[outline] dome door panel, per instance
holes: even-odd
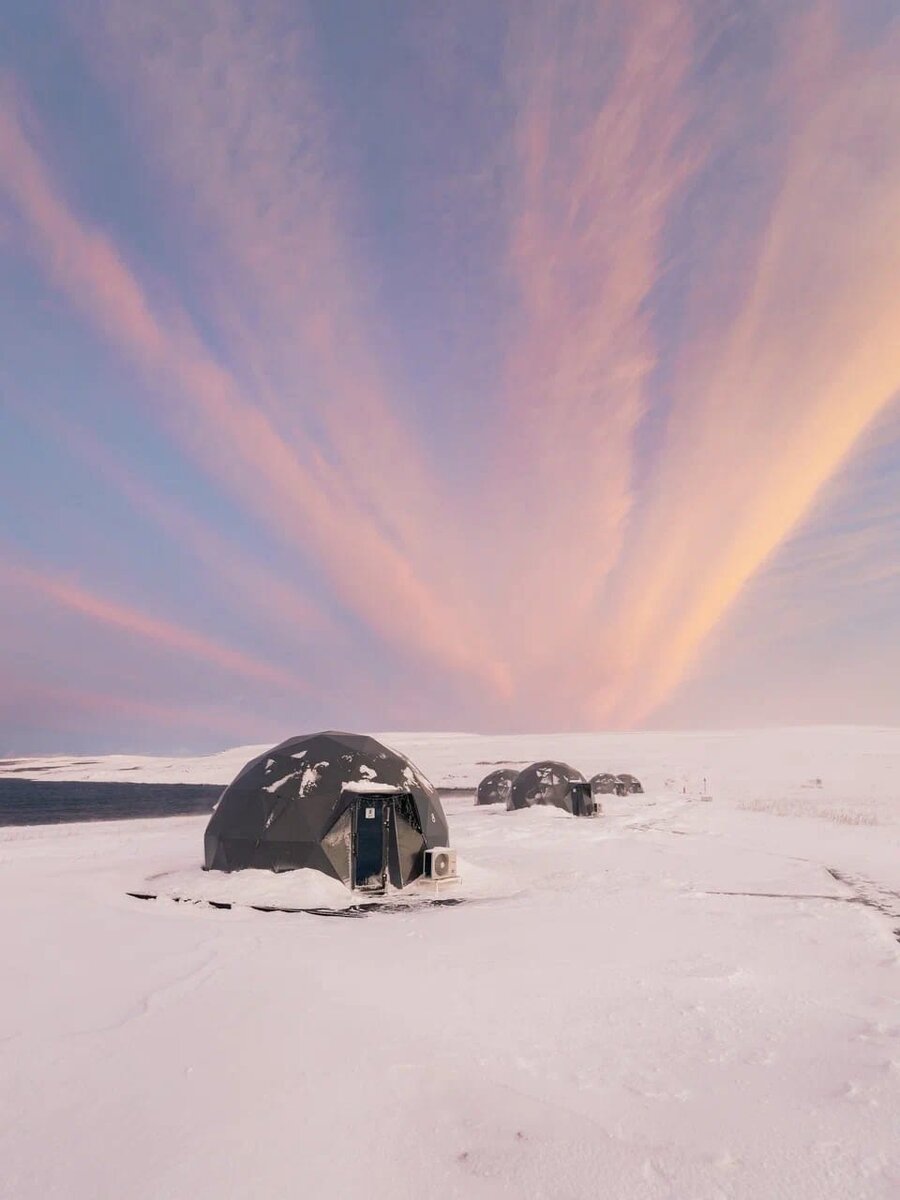
[[[373,892],[383,892],[386,886],[388,862],[388,846],[387,827],[394,797],[360,795],[355,803],[353,849],[353,888]]]

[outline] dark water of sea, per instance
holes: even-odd
[[[49,824],[84,821],[128,819],[209,813],[224,788],[219,785],[170,784],[41,780],[0,778],[0,826]]]
[[[0,827],[171,816],[209,813],[224,789],[222,785],[209,785],[40,780],[0,777]],[[472,788],[440,788],[439,793],[444,800],[454,797],[475,797]]]

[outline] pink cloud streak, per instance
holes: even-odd
[[[840,467],[860,436],[900,390],[900,303],[896,285],[900,269],[900,98],[888,68],[900,50],[897,33],[874,53],[842,51],[834,30],[815,9],[787,42],[781,80],[792,136],[782,184],[761,241],[752,279],[735,317],[726,325],[709,313],[682,361],[665,449],[623,582],[608,655],[618,675],[605,695],[595,695],[593,715],[627,724],[642,720],[686,678],[708,638],[752,577],[811,510],[819,492]],[[793,52],[796,43],[808,48],[799,62]]]
[[[590,4],[524,9],[514,16],[510,74],[520,105],[517,127],[519,186],[510,250],[510,268],[522,301],[507,358],[505,389],[511,469],[502,475],[507,523],[501,540],[514,551],[508,565],[514,595],[503,596],[515,618],[516,655],[538,674],[543,692],[565,676],[560,703],[571,711],[572,671],[558,667],[568,645],[592,637],[592,614],[605,581],[618,559],[632,506],[634,437],[647,403],[646,386],[656,355],[645,303],[660,274],[663,230],[690,165],[676,150],[688,114],[682,91],[691,60],[692,26],[682,3],[655,0],[631,5],[616,18],[612,6]],[[621,25],[613,65],[610,22]]]
[[[60,606],[88,619],[119,630],[131,637],[157,644],[170,651],[185,654],[251,680],[274,685],[292,691],[304,691],[308,686],[294,673],[268,664],[224,645],[209,637],[178,624],[155,617],[143,611],[106,598],[77,584],[47,572],[20,565],[5,564],[0,567],[0,573],[9,584],[27,588]]]
[[[875,52],[847,50],[821,4],[789,28],[774,90],[783,105],[783,173],[757,246],[749,283],[739,290],[727,235],[712,274],[687,296],[689,340],[677,356],[658,469],[639,495],[635,486],[635,446],[657,353],[647,305],[663,275],[667,222],[705,148],[691,142],[685,83],[698,63],[688,7],[673,0],[512,9],[508,80],[518,110],[506,269],[516,294],[499,390],[504,400],[498,481],[476,497],[477,531],[464,529],[383,378],[362,260],[350,248],[352,196],[330,159],[328,123],[312,79],[308,30],[274,38],[279,4],[252,21],[232,2],[199,6],[192,26],[179,5],[108,6],[103,36],[163,169],[184,193],[211,242],[206,281],[228,350],[214,357],[184,313],[155,300],[109,239],[71,211],[12,99],[0,108],[0,169],[20,223],[50,278],[157,385],[156,414],[181,445],[268,530],[325,570],[337,601],[390,643],[486,694],[485,707],[527,706],[555,719],[630,724],[642,721],[686,679],[741,591],[809,512],[860,436],[900,387],[897,281],[900,276],[900,107],[891,72],[897,33]],[[207,532],[120,477],[121,490],[189,544],[200,544]],[[273,578],[269,604],[286,619],[301,599]],[[251,593],[253,565],[232,560],[235,584]],[[489,569],[498,585],[484,596],[471,581]],[[735,305],[716,310],[704,299],[706,286]]]
[[[35,709],[50,735],[61,729],[70,730],[79,729],[85,716],[110,718],[131,717],[163,729],[177,730],[184,727],[219,733],[232,738],[245,739],[254,736],[267,736],[267,726],[258,724],[252,713],[236,713],[194,705],[162,704],[132,696],[72,688],[65,685],[37,682],[33,679],[7,679],[0,702],[0,714],[7,708],[11,720],[21,719],[23,710]]]
[[[16,402],[22,417],[51,434],[72,454],[79,458],[118,491],[134,509],[189,552],[194,562],[200,563],[219,586],[229,588],[246,608],[258,611],[266,620],[275,622],[298,643],[328,637],[332,642],[341,635],[334,622],[297,587],[287,582],[260,561],[250,558],[234,543],[185,507],[146,483],[93,433],[57,412],[39,411],[34,403]]]
[[[310,448],[311,463],[304,466],[264,412],[244,399],[231,375],[206,353],[184,316],[177,315],[166,324],[154,315],[139,285],[106,237],[83,226],[67,208],[27,138],[9,100],[0,112],[0,172],[39,257],[57,284],[117,344],[145,368],[174,382],[183,401],[179,405],[160,397],[158,414],[218,483],[231,487],[254,513],[280,536],[313,553],[327,570],[344,603],[362,615],[383,636],[453,670],[480,680],[495,692],[509,687],[508,674],[477,632],[461,626],[456,613],[417,574],[410,560],[377,528],[344,487],[344,477]]]
[[[150,5],[103,4],[87,38],[97,62],[134,106],[151,158],[159,164],[217,248],[202,261],[214,312],[226,332],[240,378],[252,380],[255,401],[296,447],[306,441],[313,427],[322,456],[340,472],[342,490],[355,496],[383,536],[420,560],[429,552],[444,511],[435,490],[437,477],[393,402],[368,331],[380,318],[364,285],[366,267],[350,246],[351,202],[332,150],[333,137],[315,83],[315,48],[301,8],[270,1],[247,8],[230,0],[198,0],[189,11],[169,0]],[[404,496],[398,495],[386,465],[403,466]],[[307,468],[316,457],[307,451]]]

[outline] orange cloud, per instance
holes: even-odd
[[[259,611],[268,621],[275,621],[298,643],[327,635],[332,641],[340,636],[336,626],[301,590],[278,576],[261,562],[250,558],[232,541],[188,510],[144,482],[90,431],[57,412],[39,411],[33,403],[17,405],[22,417],[49,431],[72,453],[79,457],[120,492],[135,509],[189,551],[193,561],[200,563],[221,587],[223,583],[246,608]]]
[[[672,202],[682,186],[689,163],[676,151],[687,113],[682,91],[691,59],[692,30],[684,5],[671,0],[630,4],[617,20],[605,6],[578,4],[563,9],[539,6],[514,19],[511,79],[520,104],[517,138],[520,177],[511,248],[511,270],[522,301],[507,363],[506,404],[512,425],[511,476],[503,475],[509,508],[503,541],[518,555],[511,569],[521,621],[515,630],[524,657],[543,656],[542,671],[559,656],[564,640],[588,634],[585,624],[621,548],[624,526],[632,506],[633,438],[646,404],[645,387],[656,358],[645,304],[660,272],[662,235]]]
[[[109,241],[102,236],[85,231],[52,193],[42,164],[27,142],[17,111],[16,99],[10,81],[0,79],[0,178],[10,197],[26,220],[25,232],[33,237],[37,236],[42,260],[54,282],[68,292],[79,291],[81,303],[108,334],[116,336],[126,333],[130,344],[146,363],[155,361],[162,351],[161,335],[139,288],[127,272]]]
[[[157,644],[168,650],[193,657],[254,681],[272,684],[293,691],[307,691],[307,685],[292,672],[268,664],[224,645],[205,635],[131,607],[118,603],[49,573],[18,565],[4,564],[0,571],[8,582],[29,588],[57,604],[88,619],[120,630],[130,636]]]
[[[647,304],[663,275],[666,227],[697,159],[699,113],[687,111],[685,92],[710,65],[696,62],[689,7],[677,0],[512,8],[507,82],[517,107],[506,268],[518,302],[508,319],[497,479],[471,504],[480,522],[473,537],[455,519],[462,505],[449,503],[379,369],[377,311],[363,284],[366,266],[353,248],[351,195],[329,156],[327,123],[313,85],[307,31],[259,19],[231,1],[195,5],[190,22],[174,0],[140,8],[113,2],[103,12],[104,27],[161,165],[184,191],[211,248],[201,267],[227,351],[215,357],[184,314],[158,302],[106,238],[70,211],[13,101],[0,105],[0,173],[19,225],[56,286],[155,382],[158,417],[220,486],[227,487],[265,527],[322,568],[339,602],[390,643],[507,702],[516,689],[530,709],[569,720],[589,690],[588,719],[627,724],[642,720],[685,679],[743,588],[804,517],[860,436],[900,387],[897,287],[900,270],[900,99],[892,71],[900,45],[896,29],[876,51],[846,49],[826,4],[807,5],[803,19],[780,22],[786,49],[768,102],[780,104],[779,187],[770,201],[748,283],[739,273],[727,228],[708,280],[691,282],[683,316],[686,329],[659,425],[658,468],[638,492],[634,448],[657,352]],[[171,528],[181,519],[134,486],[131,497]],[[271,604],[286,618],[299,598],[273,580]],[[732,136],[730,109],[708,125],[709,140]],[[496,584],[486,596],[471,585],[473,560]],[[182,522],[179,537],[195,542],[205,531]],[[234,560],[232,577],[246,588],[248,572]],[[742,209],[733,232],[751,237]]]
[[[174,314],[166,321],[154,314],[139,285],[107,238],[83,226],[68,210],[26,136],[10,98],[0,111],[0,176],[39,257],[57,284],[125,351],[141,365],[177,387],[180,403],[159,394],[159,415],[220,485],[228,487],[278,536],[312,554],[325,569],[342,600],[386,639],[454,671],[481,681],[493,691],[508,689],[508,674],[481,633],[462,623],[455,609],[419,576],[412,563],[357,503],[345,472],[324,461],[317,449],[297,438],[289,445],[265,412],[245,399],[232,376],[206,352],[184,315]]]
[[[428,556],[445,510],[435,489],[440,484],[383,379],[372,334],[382,319],[366,289],[367,266],[354,246],[352,204],[332,152],[334,140],[315,86],[315,51],[302,9],[269,4],[248,7],[228,0],[196,0],[188,14],[183,5],[165,0],[138,8],[119,2],[95,7],[87,38],[102,72],[112,73],[118,90],[137,102],[136,114],[146,135],[146,151],[175,185],[214,249],[202,261],[213,313],[227,333],[230,351],[241,378],[253,378],[254,400],[293,443],[313,430],[322,456],[341,470],[343,490],[358,499],[380,531],[406,553]],[[400,495],[393,478],[402,464],[404,486]],[[440,569],[439,557],[429,559],[429,570]]]
[[[900,389],[900,136],[900,98],[892,68],[900,48],[897,31],[875,52],[844,51],[818,10],[793,40],[782,80],[791,142],[782,182],[761,241],[753,277],[735,317],[724,327],[709,313],[678,373],[667,440],[619,594],[619,607],[606,648],[618,679],[604,696],[595,696],[594,716],[627,724],[642,719],[677,687],[747,582],[809,512],[823,486],[840,467],[857,440]],[[795,43],[808,48],[799,65],[792,58]]]

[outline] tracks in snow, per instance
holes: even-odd
[[[894,891],[863,877],[851,875],[834,868],[826,867],[828,874],[836,881],[848,888],[854,895],[846,898],[848,902],[857,903],[870,908],[893,920],[900,920],[900,892]],[[900,926],[894,928],[894,936],[900,943]]]

